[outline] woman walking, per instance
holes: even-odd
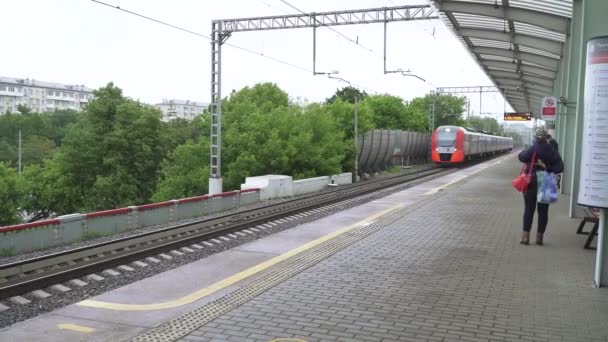
[[[543,238],[548,222],[548,212],[549,204],[545,203],[537,203],[537,197],[538,183],[536,177],[536,171],[547,171],[557,174],[563,172],[563,163],[558,151],[548,142],[549,135],[543,127],[538,127],[535,133],[535,139],[533,145],[527,149],[519,153],[518,157],[520,161],[526,164],[526,173],[532,166],[532,178],[527,190],[523,193],[525,206],[523,218],[523,232],[520,244],[529,245],[529,236],[533,220],[535,210],[538,209],[538,222],[536,244],[543,245]]]

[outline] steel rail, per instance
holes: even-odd
[[[252,209],[245,210],[235,213],[166,228],[65,251],[6,264],[0,266],[0,300],[29,292],[97,272],[196,243],[214,238],[301,212],[343,201],[402,184],[411,182],[435,175],[448,173],[455,170],[432,168],[420,171],[342,187],[337,189]]]

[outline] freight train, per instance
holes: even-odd
[[[513,150],[513,139],[509,137],[505,137],[486,133],[471,129],[457,126],[441,126],[436,129],[431,138],[431,157],[433,162],[437,164],[448,165],[461,164],[471,160],[479,159]]]

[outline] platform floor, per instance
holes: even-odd
[[[523,246],[519,244],[523,199],[510,186],[510,180],[517,174],[519,166],[513,157],[451,187],[414,209],[400,209],[387,215],[392,223],[240,306],[198,328],[181,340],[189,341],[270,341],[279,338],[291,338],[295,341],[608,341],[608,290],[593,288],[592,278],[595,252],[583,249],[584,236],[574,234],[578,221],[567,218],[567,198],[550,208],[550,220],[545,246]]]
[[[511,155],[460,171],[345,211],[255,241],[53,312],[0,330],[0,341],[171,341],[488,341],[608,341],[608,289],[594,289],[592,280],[595,252],[582,249],[586,237],[574,234],[579,221],[567,218],[567,196],[550,208],[550,221],[544,246],[519,245],[523,199],[511,187],[510,182],[520,169],[515,157]]]

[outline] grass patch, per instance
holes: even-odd
[[[402,172],[403,169],[399,166],[395,166],[390,168],[389,168],[385,170],[385,172],[390,173],[398,173]]]
[[[99,238],[104,236],[107,234],[104,234],[96,232],[87,232],[82,236],[81,240],[87,241],[85,240],[91,240]]]

